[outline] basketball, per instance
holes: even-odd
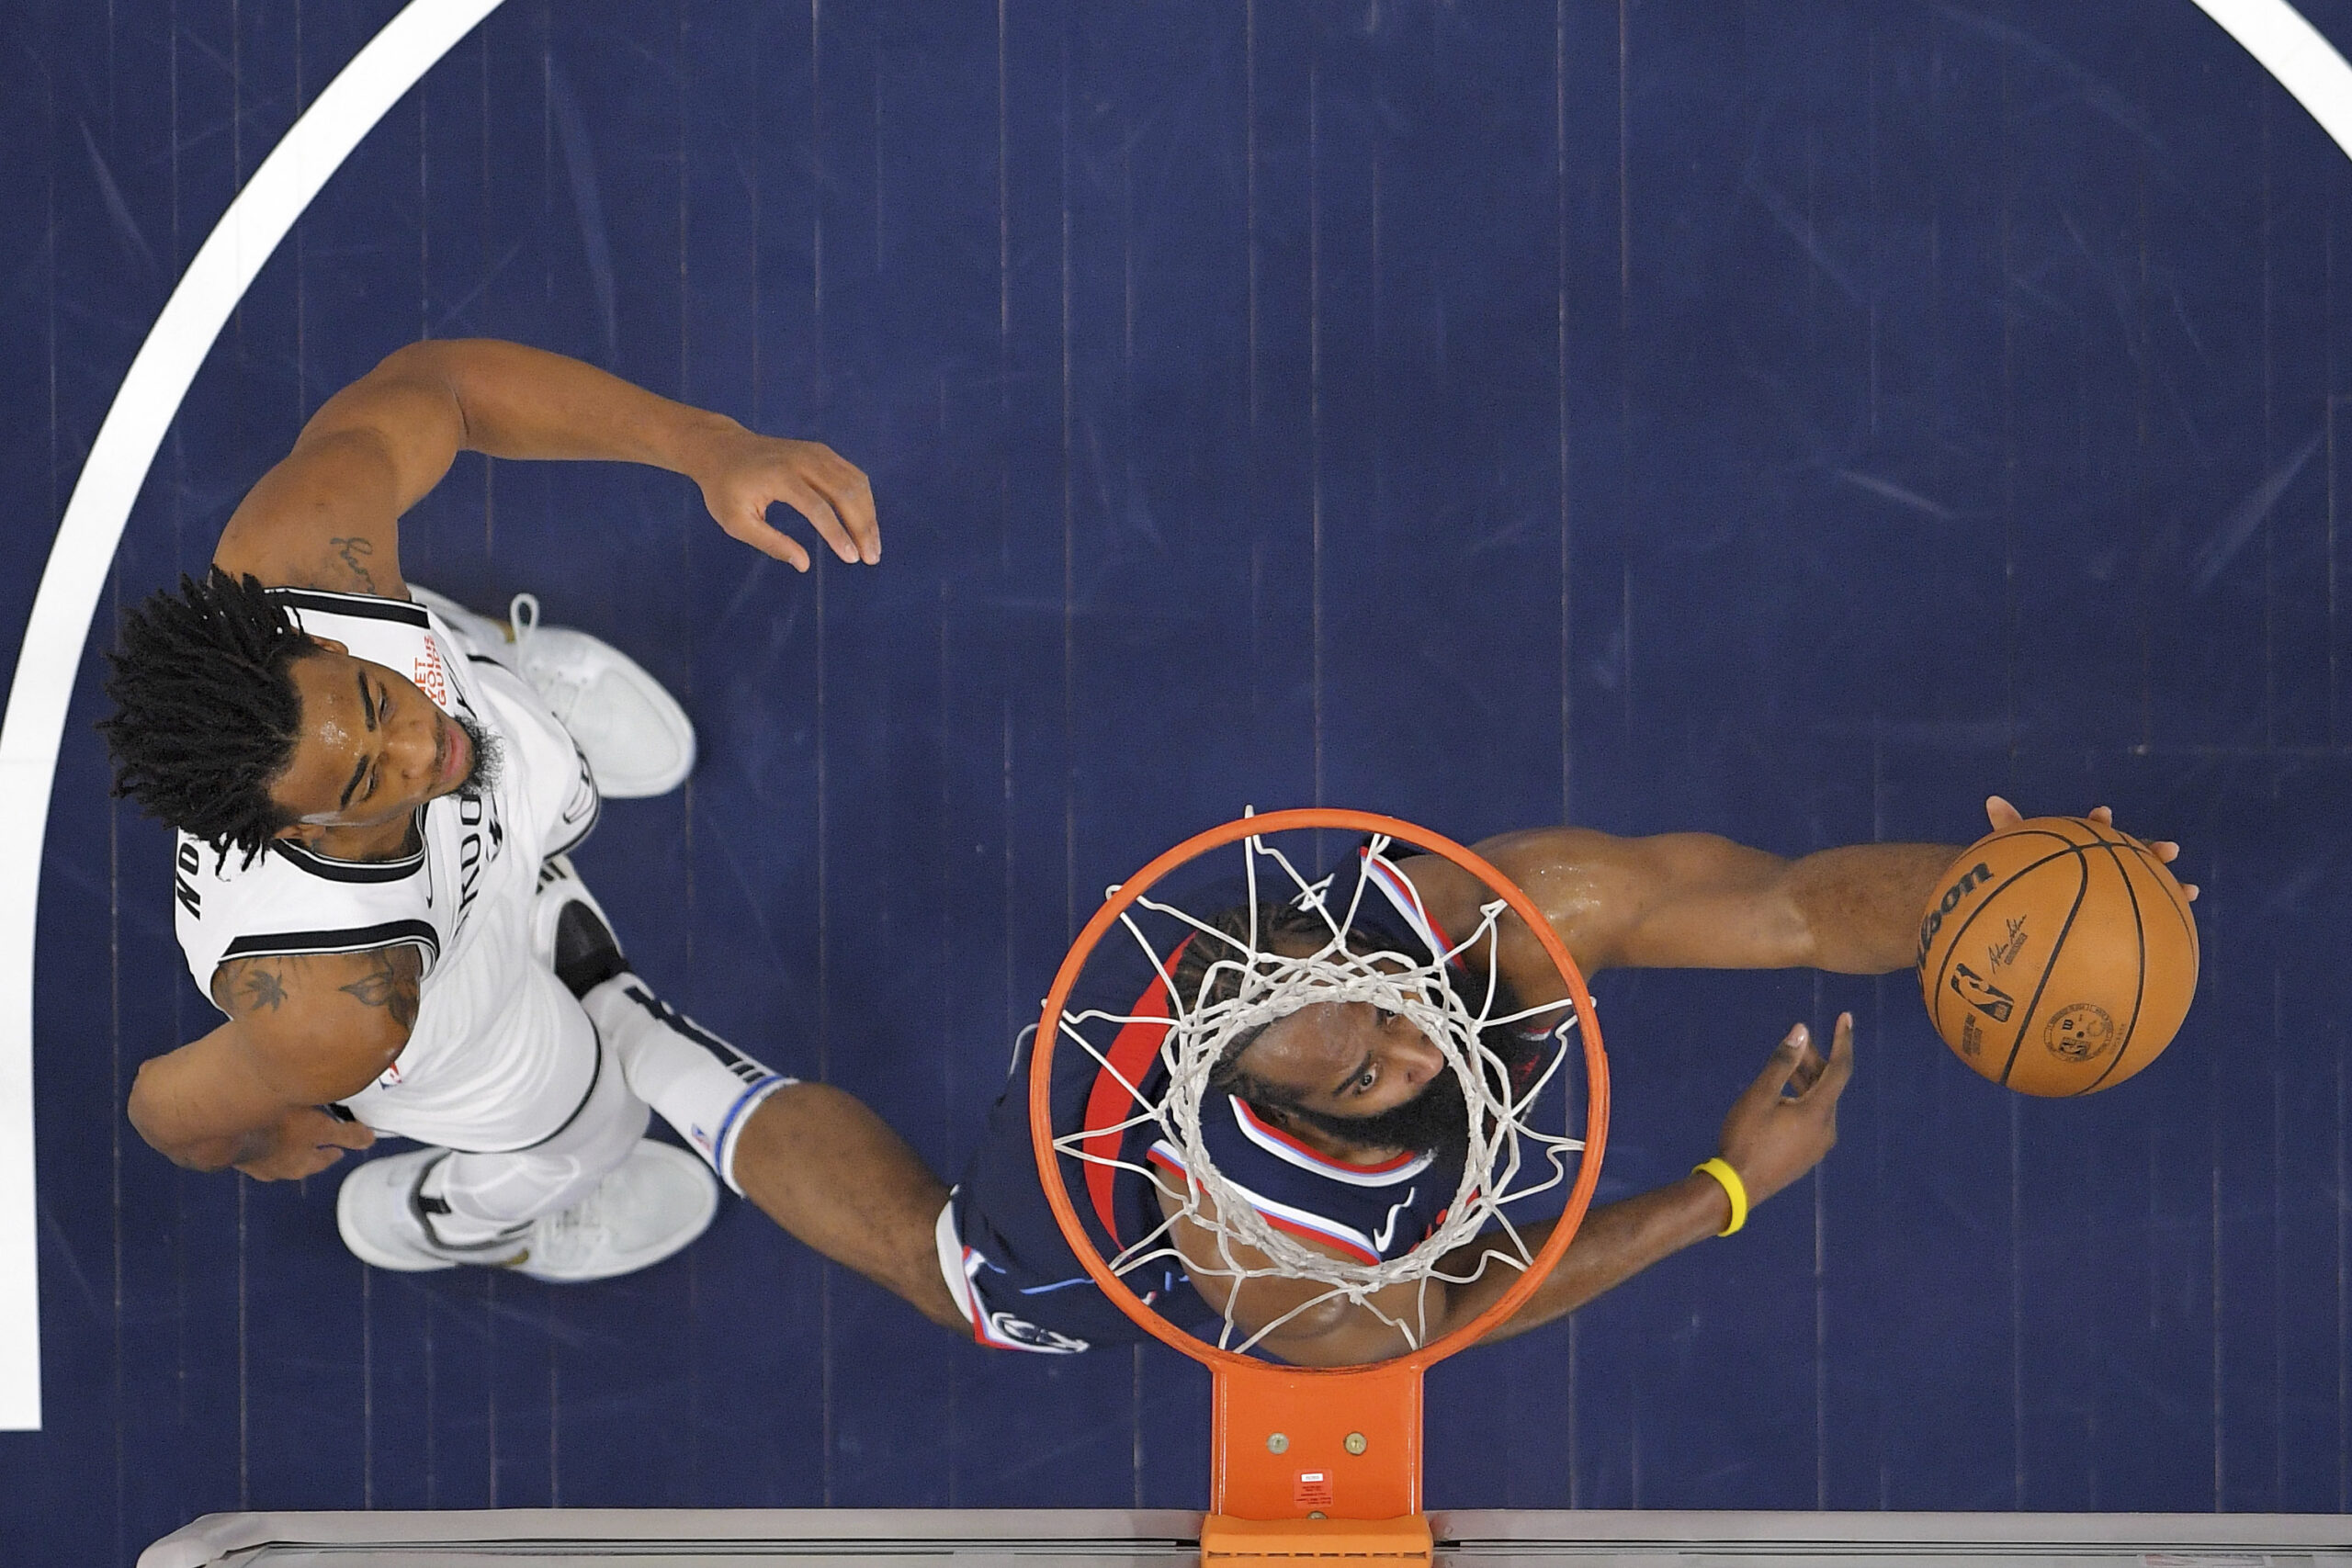
[[[1928,1014],[1939,1034],[1966,1066],[1993,1082],[2038,1097],[2074,1096],[2110,1088],[2140,1072],[2165,1048],[2182,1024],[2194,993],[2199,961],[2199,940],[2188,900],[2169,870],[2147,846],[2107,825],[2081,818],[2034,818],[1983,839],[1964,852],[1939,881],[1922,915],[1917,965]]]

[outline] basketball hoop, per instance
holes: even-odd
[[[1427,1560],[1432,1544],[1421,1502],[1421,1381],[1428,1366],[1476,1341],[1520,1309],[1568,1247],[1597,1186],[1608,1113],[1608,1071],[1590,997],[1573,959],[1529,897],[1469,848],[1396,818],[1341,809],[1308,808],[1248,816],[1186,839],[1114,889],[1079,934],[1045,1002],[1031,1061],[1030,1124],[1043,1190],[1071,1248],[1095,1285],[1145,1332],[1207,1366],[1215,1379],[1211,1507],[1202,1536],[1203,1559],[1340,1554]],[[1212,1077],[1266,1026],[1299,1008],[1325,1001],[1367,1002],[1408,1018],[1442,1055],[1464,1091],[1467,1143],[1453,1199],[1408,1253],[1347,1259],[1300,1244],[1221,1180],[1204,1144],[1200,1111]],[[1302,1312],[1337,1299],[1378,1313],[1407,1348],[1393,1359],[1319,1370],[1269,1362],[1243,1353]],[[1109,1188],[1119,1169],[1144,1174],[1218,1249],[1208,1262],[1176,1253],[1172,1220],[1131,1239],[1109,1227],[1119,1251],[1106,1260],[1071,1199],[1065,1161],[1080,1174],[1094,1213],[1110,1226]],[[1453,863],[1488,889],[1476,928],[1457,941],[1418,913],[1419,897],[1387,854],[1397,843]],[[1156,1263],[1229,1284],[1222,1328],[1213,1344],[1162,1317],[1122,1276]],[[1243,853],[1241,916],[1216,925],[1153,895],[1177,872],[1237,844]],[[1562,980],[1566,1000],[1520,1010],[1499,987],[1496,953],[1506,913],[1521,920]],[[1152,985],[1132,1010],[1069,1010],[1073,992],[1098,949],[1132,941],[1147,959]],[[1128,1102],[1078,1134],[1053,1124],[1056,1048],[1087,1051],[1100,1066],[1096,1084]],[[1464,1284],[1491,1266],[1517,1271],[1510,1287],[1471,1320],[1430,1337],[1425,1306],[1430,1280]],[[1272,839],[1316,829],[1365,837],[1356,876],[1307,877]],[[1243,1281],[1269,1274],[1322,1288],[1275,1321],[1244,1326],[1233,1315]],[[1537,1127],[1536,1101],[1548,1091],[1567,1101],[1580,1047],[1585,1100],[1581,1139]],[[1366,945],[1360,922],[1375,885],[1386,887],[1415,935]],[[1563,1206],[1540,1247],[1528,1245],[1509,1209],[1546,1194]],[[1511,1071],[1487,1042],[1508,1027],[1528,1045]],[[1158,1173],[1118,1153],[1134,1130],[1150,1135]],[[1288,909],[1281,945],[1265,937],[1260,910]],[[1179,953],[1197,942],[1191,989],[1178,983]],[[1156,945],[1138,914],[1178,937]]]

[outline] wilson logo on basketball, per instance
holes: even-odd
[[[1983,883],[1991,879],[1993,874],[1988,864],[1979,862],[1945,892],[1922,920],[1915,969],[1923,970],[1929,949],[1945,919],[1952,913],[1968,895]]]

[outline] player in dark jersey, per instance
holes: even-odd
[[[1360,1119],[1306,1111],[1280,1088],[1252,1077],[1245,1049],[1211,1083],[1200,1119],[1204,1149],[1227,1189],[1240,1194],[1276,1229],[1361,1265],[1405,1256],[1430,1235],[1457,1190],[1468,1144],[1464,1089],[1455,1074],[1440,1067],[1419,1094],[1390,1110]],[[1064,1156],[1064,1179],[1094,1247],[1107,1258],[1165,1225],[1160,1190],[1182,1188],[1192,1175],[1188,1157],[1159,1124],[1135,1112],[1163,1099],[1170,1071],[1161,1053],[1175,995],[1198,998],[1211,964],[1236,950],[1160,911],[1134,914],[1136,933],[1170,967],[1164,979],[1128,941],[1104,942],[1070,1010],[1148,1021],[1120,1027],[1102,1058],[1067,1045],[1055,1055],[1055,1126],[1080,1134],[1081,1156]],[[979,1341],[1010,1348],[1064,1350],[1140,1337],[1136,1326],[1091,1284],[1043,1197],[1028,1133],[1028,1051],[1025,1046],[940,1228],[941,1255],[962,1269],[948,1278]],[[1334,892],[1332,908],[1352,911],[1348,944],[1358,953],[1442,953],[1454,943],[1432,925],[1391,861],[1359,852],[1363,897]],[[1220,1315],[1173,1259],[1136,1275],[1160,1314],[1189,1329],[1214,1333]],[[1490,1028],[1482,1042],[1524,1085],[1561,1047],[1544,1025]],[[1193,919],[1246,942],[1252,921],[1244,888],[1223,883],[1177,901]],[[1256,909],[1256,927],[1286,951],[1313,952],[1329,937],[1324,916],[1267,902]],[[1478,990],[1459,954],[1445,968],[1457,991]],[[1521,1010],[1507,995],[1491,1010],[1504,1017]]]
[[[1786,859],[1704,833],[1628,839],[1570,827],[1502,834],[1473,847],[1530,896],[1588,977],[1611,967],[1811,968],[1858,976],[1906,970],[1913,964],[1917,913],[1957,845],[1869,843]],[[1292,1235],[1341,1258],[1396,1258],[1417,1244],[1452,1185],[1438,1127],[1463,1123],[1459,1106],[1429,1109],[1453,1075],[1437,1048],[1406,1020],[1361,1002],[1309,1004],[1269,1024],[1224,1066],[1202,1119],[1214,1158],[1231,1187]],[[1141,1336],[1083,1274],[1044,1201],[1028,1128],[1025,1051],[951,1202],[945,1188],[910,1179],[872,1193],[853,1215],[808,1180],[829,1131],[792,1106],[761,1110],[742,1134],[735,1170],[745,1193],[793,1234],[892,1288],[932,1317],[1000,1348],[1069,1352]],[[1851,1017],[1840,1016],[1826,1055],[1800,1022],[1731,1106],[1715,1152],[1731,1179],[1702,1172],[1590,1213],[1557,1269],[1489,1339],[1514,1336],[1570,1312],[1657,1261],[1725,1229],[1734,1218],[1733,1181],[1752,1206],[1811,1170],[1835,1143],[1837,1102],[1851,1074]],[[1181,1325],[1199,1327],[1227,1314],[1245,1333],[1279,1323],[1258,1348],[1291,1363],[1337,1365],[1375,1360],[1405,1349],[1396,1318],[1341,1302],[1284,1317],[1324,1292],[1311,1282],[1256,1277],[1238,1286],[1205,1268],[1218,1244],[1181,1213],[1182,1175],[1144,1133],[1114,1131],[1129,1090],[1102,1093],[1106,1068],[1082,1051],[1057,1051],[1056,1133],[1105,1138],[1120,1167],[1065,1167],[1080,1219],[1106,1257],[1165,1220],[1192,1272],[1170,1266],[1129,1283]],[[1369,948],[1401,948],[1397,928],[1443,935],[1474,930],[1489,890],[1453,862],[1423,855],[1378,875],[1352,929]],[[1498,924],[1491,976],[1528,1008],[1565,1003],[1563,985],[1532,931],[1508,913]],[[1430,1337],[1473,1318],[1510,1286],[1509,1269],[1491,1269],[1469,1285],[1430,1287]],[[1153,1038],[1107,1055],[1149,1096]],[[1145,1019],[1167,1007],[1147,983],[1104,1010]],[[1995,829],[2018,822],[2016,808],[1993,796],[1986,812]],[[1166,1173],[1157,1184],[1127,1171],[1144,1165]]]

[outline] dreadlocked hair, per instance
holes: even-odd
[[[1208,931],[1197,931],[1184,946],[1170,975],[1175,997],[1187,1012],[1232,999],[1239,994],[1251,950],[1253,929],[1258,951],[1318,950],[1330,941],[1330,926],[1325,914],[1285,902],[1235,906],[1220,911],[1206,921]],[[1210,1074],[1210,1086],[1227,1092],[1254,1086],[1239,1066],[1239,1059],[1266,1026],[1245,1030],[1227,1043]]]
[[[99,724],[115,762],[114,795],[132,797],[146,813],[209,843],[224,862],[232,848],[248,865],[290,819],[270,797],[269,787],[291,760],[300,721],[300,701],[288,667],[318,647],[250,574],[235,579],[214,566],[201,581],[183,575],[177,592],[159,590],[125,616],[106,688],[118,711]]]

